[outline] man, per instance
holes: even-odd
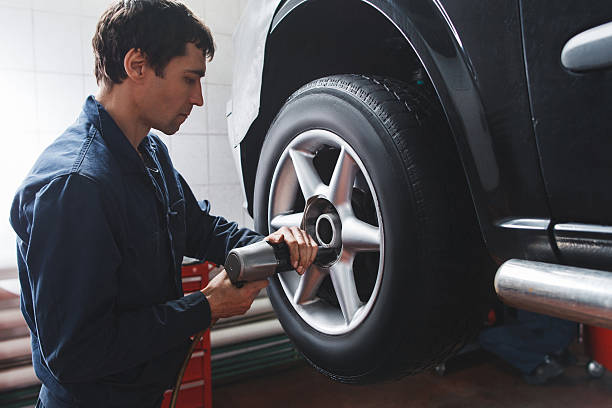
[[[159,407],[163,391],[172,385],[187,351],[190,336],[222,318],[244,313],[267,281],[252,282],[239,289],[233,286],[224,271],[203,290],[183,297],[179,272],[183,255],[223,263],[229,250],[264,238],[256,233],[208,213],[207,202],[200,208],[186,182],[173,167],[163,142],[150,132],[151,127],[172,135],[188,117],[193,105],[203,105],[200,81],[215,50],[210,32],[185,6],[168,0],[132,0],[114,4],[101,17],[94,37],[95,71],[100,90],[96,97],[89,96],[77,121],[45,150],[16,194],[11,211],[11,223],[18,236],[18,267],[22,290],[21,308],[31,332],[34,369],[43,383],[37,407]],[[316,243],[303,230],[283,228],[265,239],[276,242],[287,241],[295,269],[302,274],[316,256]]]

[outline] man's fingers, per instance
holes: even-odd
[[[309,250],[308,254],[307,263],[306,267],[308,267],[313,263],[316,256],[317,249],[317,245],[313,238],[306,232],[304,232],[306,244]]]
[[[289,250],[290,256],[290,260],[293,268],[297,269],[299,260],[299,255],[298,242],[296,237],[290,229],[283,237],[284,241],[287,245]]]
[[[273,243],[277,243],[281,242],[281,238],[282,236],[276,233],[274,233],[265,238],[265,240]]]
[[[261,290],[268,286],[268,281],[266,280],[260,280],[256,281],[250,282],[244,285],[242,289],[246,289],[249,293],[249,305],[247,309],[247,311],[256,297]]]
[[[284,226],[264,239],[270,242],[275,243],[285,242],[289,251],[291,265],[298,273],[303,274],[308,267],[314,262],[318,249],[316,242],[307,232],[295,226],[289,228]]]
[[[304,230],[300,230],[301,236],[302,234],[303,243],[300,247],[300,262],[302,270],[301,269],[300,273],[304,273],[311,263],[312,252],[312,248],[310,244],[310,237],[308,233]]]
[[[311,247],[311,256],[309,261],[309,265],[313,263],[315,261],[318,250],[318,246],[315,240],[309,235],[308,235],[310,247]]]
[[[258,291],[263,289],[267,287],[269,283],[267,279],[262,279],[264,280],[261,280],[253,282],[254,284],[254,289]]]
[[[303,262],[305,257],[304,250],[304,237],[303,237],[300,229],[296,227],[292,227],[291,231],[296,240],[297,250],[297,262],[298,266],[295,268],[298,273],[303,273]]]
[[[227,277],[228,277],[226,270],[223,268],[213,279],[223,280]]]
[[[304,231],[297,227],[292,227],[291,231],[297,242],[298,260],[297,258],[298,265],[297,269],[298,273],[302,274],[307,266],[307,261],[310,255],[310,248],[308,247]]]
[[[265,279],[261,280],[259,280],[246,283],[246,284],[240,289],[250,291],[257,293],[264,288],[268,286],[268,281]]]
[[[298,273],[304,273],[305,271],[311,264],[313,262],[316,255],[316,244],[314,244],[315,248],[313,246],[314,241],[307,232],[303,230],[298,230],[302,237],[302,241],[299,248],[300,252],[300,265],[298,269]]]

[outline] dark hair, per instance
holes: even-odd
[[[124,57],[131,48],[141,50],[147,57],[148,64],[155,69],[156,75],[163,77],[164,69],[173,57],[185,55],[186,44],[191,42],[203,51],[204,56],[210,61],[214,54],[215,48],[210,29],[184,5],[171,0],[124,0],[113,4],[104,12],[99,21],[92,42],[95,58],[95,74],[98,85],[105,84],[109,86],[120,83],[128,77],[124,67]]]

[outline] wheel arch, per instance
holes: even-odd
[[[253,213],[253,195],[255,176],[259,155],[267,129],[287,98],[303,85],[316,78],[341,73],[365,73],[393,77],[404,81],[423,80],[435,90],[452,130],[455,144],[463,166],[483,235],[491,224],[491,217],[483,200],[484,192],[494,190],[499,182],[499,171],[492,147],[491,138],[473,71],[458,34],[438,0],[418,0],[411,2],[393,2],[382,0],[344,0],[332,2],[307,0],[291,0],[282,4],[277,10],[266,42],[259,114],[240,143],[243,178],[249,213]]]

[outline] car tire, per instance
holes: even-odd
[[[475,266],[482,244],[464,174],[444,115],[432,91],[421,80],[410,84],[391,79],[358,75],[335,75],[313,81],[296,91],[286,102],[269,128],[261,152],[255,181],[254,214],[256,229],[264,235],[283,225],[298,225],[306,206],[314,201],[326,203],[318,213],[330,211],[347,221],[338,222],[338,233],[343,239],[337,262],[329,268],[317,267],[307,280],[292,271],[271,278],[268,293],[284,330],[307,360],[323,374],[345,383],[368,383],[419,372],[442,362],[462,346],[480,324],[478,291],[480,274]],[[341,158],[351,164],[355,178],[342,175]],[[344,201],[331,199],[346,193]]]

